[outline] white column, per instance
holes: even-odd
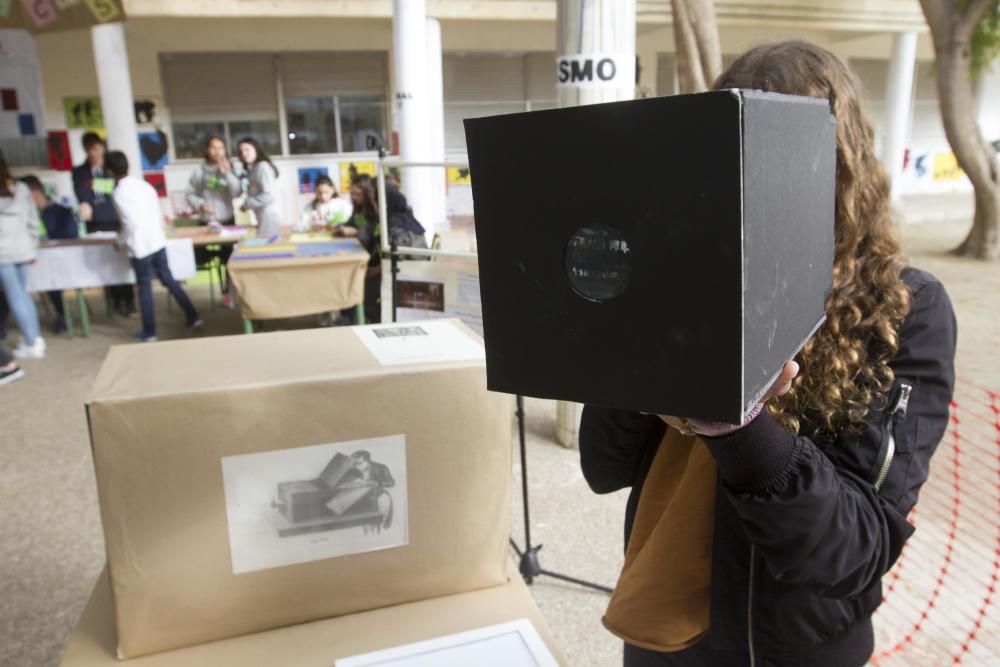
[[[893,51],[890,63],[885,102],[885,116],[881,158],[892,179],[894,198],[898,193],[898,182],[902,173],[904,153],[910,134],[910,120],[912,116],[912,96],[917,40],[916,32],[896,33],[893,38]]]
[[[635,90],[636,12],[635,0],[591,0],[587,2],[576,0],[558,0],[557,13],[557,41],[556,78],[559,103],[561,107],[633,99]],[[577,447],[582,405],[559,401],[557,405],[557,439],[566,447]]]
[[[117,150],[125,153],[130,165],[130,173],[141,176],[141,164],[134,110],[134,103],[123,24],[116,22],[92,26],[92,39],[95,64],[109,150]]]
[[[429,160],[427,50],[426,45],[427,26],[425,0],[394,0],[393,33],[393,59],[395,87],[395,122],[399,135],[399,155],[403,160],[424,161]],[[425,166],[401,169],[401,187],[416,216],[426,227],[432,226],[433,212],[433,195],[430,183],[430,171]]]
[[[427,104],[428,120],[427,133],[428,147],[427,158],[432,161],[444,161],[445,155],[442,59],[441,28],[439,21],[431,18],[426,20],[426,50]],[[428,241],[432,241],[434,232],[445,220],[447,209],[446,169],[442,168],[430,168],[428,177],[430,216],[426,221],[420,220],[428,230]]]
[[[994,62],[992,68],[988,68],[981,73],[977,83],[977,98],[978,111],[977,118],[981,134],[985,140],[990,142],[1000,140],[1000,64]]]
[[[556,76],[560,107],[632,99],[635,88],[636,21],[636,0],[591,0],[587,2],[576,0],[558,0],[557,13],[557,65]]]

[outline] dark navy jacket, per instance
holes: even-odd
[[[55,202],[50,202],[40,214],[49,239],[73,239],[78,237],[79,231],[77,220],[72,210]]]
[[[799,665],[813,667],[861,667],[873,652],[871,616],[882,600],[881,577],[893,566],[914,527],[906,520],[928,475],[930,460],[947,427],[954,382],[956,323],[951,304],[942,284],[925,272],[906,268],[902,276],[912,293],[911,310],[900,330],[901,346],[891,365],[897,379],[886,400],[872,406],[861,431],[841,434],[837,441],[822,447],[805,434],[798,436],[780,428],[765,412],[741,431],[721,438],[705,438],[718,466],[719,483],[716,504],[712,569],[710,627],[706,638],[693,648],[674,654],[647,654],[634,665]],[[626,543],[643,485],[666,426],[657,416],[586,406],[581,422],[580,447],[583,472],[592,489],[601,494],[631,486],[626,516]]]
[[[106,195],[94,192],[93,185],[94,174],[89,164],[85,162],[72,170],[72,177],[75,194],[79,204],[88,203],[93,207],[93,219],[87,223],[88,232],[101,231],[117,231],[120,223],[110,195]],[[101,169],[98,173],[103,177],[107,177]]]

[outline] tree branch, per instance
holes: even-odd
[[[936,40],[939,36],[946,36],[950,32],[949,27],[951,18],[956,10],[954,0],[919,0],[924,14],[932,33],[932,37]]]
[[[971,0],[968,6],[961,12],[956,29],[957,35],[964,41],[970,39],[977,23],[993,8],[998,0]]]

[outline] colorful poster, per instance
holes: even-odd
[[[950,181],[959,180],[963,175],[963,171],[958,165],[956,156],[951,152],[935,154],[934,159],[933,181]]]
[[[448,185],[471,185],[471,180],[470,169],[467,167],[447,167],[447,181]]]
[[[349,163],[340,163],[340,192],[349,192],[352,179],[360,175],[368,175],[374,178],[376,174],[374,162],[351,162]]]
[[[156,191],[159,198],[167,198],[167,192],[164,173],[145,173],[144,178],[146,182],[153,186]]]
[[[67,127],[80,129],[104,128],[104,120],[100,97],[63,97],[63,104]]]
[[[0,90],[0,98],[2,98],[2,109],[5,111],[19,111],[17,89],[10,89],[4,89]]]
[[[314,191],[316,180],[319,176],[328,176],[328,168],[324,167],[303,167],[298,169],[299,193],[311,193]]]
[[[31,18],[35,25],[40,28],[45,26],[51,23],[57,19],[58,15],[50,0],[22,0],[25,11]]]
[[[169,161],[168,141],[167,136],[161,129],[150,132],[139,132],[138,138],[143,171],[162,171]]]
[[[49,164],[52,169],[59,171],[69,171],[73,168],[68,135],[67,131],[62,130],[48,132],[48,146]]]
[[[117,4],[112,0],[84,0],[90,9],[97,21],[102,23],[110,21],[119,17],[121,13]]]
[[[36,136],[36,127],[34,115],[30,113],[20,113],[18,116],[18,124],[20,136]]]
[[[134,108],[135,122],[139,125],[149,125],[157,123],[159,119],[159,98],[152,96],[145,96],[134,100]]]

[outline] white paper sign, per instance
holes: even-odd
[[[628,54],[590,53],[563,56],[556,58],[556,78],[558,87],[589,88],[616,88],[635,84],[635,55]]]
[[[367,654],[336,660],[335,667],[557,667],[557,663],[531,623],[526,618],[514,621]]]
[[[353,327],[356,334],[380,364],[386,366],[421,363],[431,363],[485,359],[485,350],[481,342],[475,340],[449,320],[419,322],[415,324],[409,323]]]

